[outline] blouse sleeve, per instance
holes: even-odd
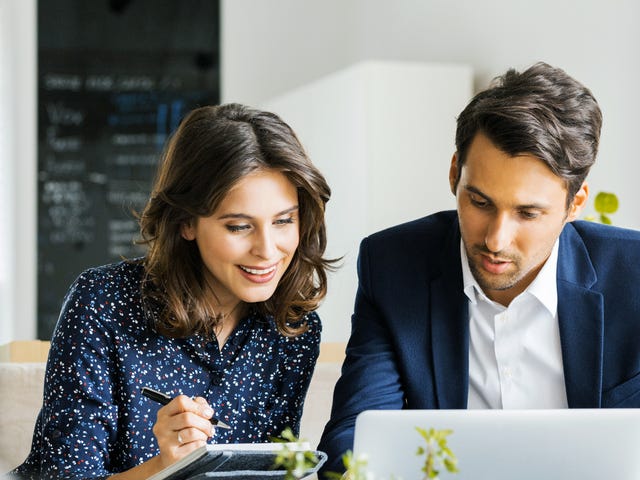
[[[38,448],[39,452],[32,452],[30,457],[39,458],[39,465],[33,465],[34,471],[39,473],[38,479],[105,478],[111,474],[112,446],[117,434],[118,408],[112,401],[113,396],[111,376],[114,371],[113,346],[114,339],[103,321],[105,300],[99,276],[85,272],[73,284],[67,295],[53,335],[46,371],[43,404],[34,438],[33,448]]]

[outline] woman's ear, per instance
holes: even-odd
[[[587,183],[585,180],[575,195],[569,208],[567,220],[569,222],[577,219],[586,205],[589,197],[589,188]]]
[[[195,228],[193,225],[193,220],[188,223],[183,223],[181,226],[180,231],[182,238],[188,241],[190,241],[194,240],[196,236],[195,233]]]

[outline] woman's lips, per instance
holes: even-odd
[[[259,267],[238,265],[239,269],[243,277],[250,281],[254,283],[266,283],[272,280],[276,274],[277,270],[277,264],[266,267]]]

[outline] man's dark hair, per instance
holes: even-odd
[[[585,179],[596,158],[602,122],[601,111],[591,91],[560,69],[544,63],[537,63],[521,73],[511,69],[501,76],[494,79],[489,88],[477,94],[457,118],[456,140],[458,171],[457,183],[471,143],[477,133],[482,132],[499,149],[511,156],[530,154],[540,159],[558,176],[565,180],[568,192],[567,201],[568,206]]]

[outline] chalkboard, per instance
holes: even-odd
[[[38,5],[39,43],[38,70],[38,339],[49,339],[57,320],[63,298],[71,282],[86,268],[140,255],[145,251],[133,243],[138,234],[138,225],[133,212],[142,210],[148,197],[162,147],[185,113],[195,107],[219,102],[218,2],[183,0],[157,2],[151,1],[86,2],[82,0],[48,0]]]

